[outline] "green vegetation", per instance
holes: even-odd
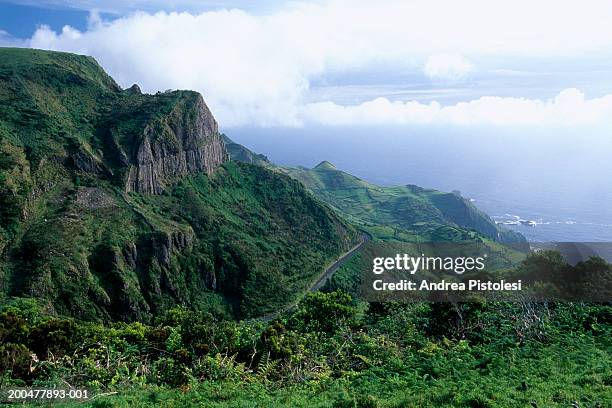
[[[496,242],[477,237],[474,241],[466,242],[462,244],[444,245],[434,245],[394,241],[374,241],[367,244],[362,251],[354,256],[345,264],[325,283],[322,290],[329,291],[341,290],[356,296],[359,292],[359,288],[362,283],[362,277],[371,275],[372,260],[376,257],[393,257],[397,254],[420,254],[424,253],[428,256],[465,256],[469,253],[476,256],[487,253],[486,269],[477,273],[477,279],[493,279],[510,278],[517,266],[526,260],[527,254]],[[441,278],[438,272],[420,271],[419,278],[437,281]],[[442,277],[449,281],[459,281],[472,278],[472,274],[468,273],[460,276],[452,273]],[[563,276],[565,272],[560,268],[551,273]]]
[[[278,167],[244,147],[226,138],[235,153],[231,155],[232,160],[249,162],[287,174],[298,180],[318,198],[329,205],[350,222],[373,237],[379,253],[384,246],[387,253],[422,253],[416,244],[424,242],[474,242],[478,247],[490,255],[488,262],[489,269],[499,275],[524,259],[528,245],[522,235],[496,225],[493,220],[457,193],[445,193],[412,185],[388,187],[374,185],[338,169],[331,163],[324,161],[312,169],[302,167],[292,168]],[[364,266],[362,254],[356,254],[351,261],[340,268],[325,285],[326,290],[339,289],[355,295],[361,282],[361,272]]]
[[[408,242],[421,241],[455,241],[470,240],[474,238],[471,230],[498,242],[518,244],[526,242],[521,235],[497,226],[490,218],[457,193],[444,193],[411,185],[404,186],[384,187],[374,185],[335,168],[331,163],[324,161],[312,169],[302,167],[292,168],[285,168],[281,170],[300,181],[320,199],[339,211],[349,220],[367,231],[375,238]]]
[[[362,304],[339,292],[307,294],[295,310],[270,323],[221,321],[207,314],[176,307],[159,316],[152,325],[118,323],[108,326],[43,315],[40,306],[28,301],[14,302],[0,309],[0,366],[2,387],[34,384],[38,387],[64,386],[68,384],[90,387],[98,394],[114,392],[118,394],[97,397],[85,406],[100,407],[208,406],[223,407],[260,406],[379,407],[525,407],[567,407],[574,403],[581,407],[605,407],[612,403],[612,317],[609,306],[581,304],[503,303],[474,303],[455,305],[442,303],[384,304]]]
[[[213,171],[178,172],[173,170],[197,166],[199,162],[186,162],[183,157],[210,154],[201,161],[221,160],[224,152],[210,153],[203,144],[215,138],[216,124],[198,94],[190,91],[165,92],[154,95],[142,94],[136,86],[122,91],[92,58],[63,53],[23,49],[0,49],[0,278],[0,296],[32,297],[47,300],[57,313],[85,320],[116,320],[148,322],[175,305],[188,305],[226,318],[256,316],[274,311],[293,301],[314,281],[329,261],[355,244],[358,232],[289,177],[249,164],[227,163]],[[129,174],[155,193],[154,182],[167,186],[161,194],[143,194],[125,184]]]
[[[0,388],[21,386],[90,388],[98,396],[80,405],[95,407],[273,406],[332,407],[604,407],[612,405],[612,309],[609,304],[513,302],[433,303],[365,303],[356,297],[360,262],[367,252],[356,255],[335,274],[322,291],[303,294],[328,264],[354,245],[362,228],[390,253],[407,251],[426,241],[468,241],[487,245],[498,269],[529,279],[539,279],[542,270],[556,283],[585,282],[584,276],[601,278],[599,288],[609,288],[610,266],[598,258],[569,267],[557,253],[520,254],[503,243],[524,243],[522,237],[501,229],[461,196],[414,187],[378,187],[340,171],[325,162],[313,169],[278,169],[264,157],[224,138],[233,161],[182,173],[174,170],[194,165],[179,158],[208,152],[207,160],[227,158],[199,136],[219,139],[216,124],[198,94],[186,90],[145,95],[136,86],[123,91],[90,57],[34,50],[0,49]],[[141,180],[153,194],[145,194],[137,188]],[[185,140],[196,146],[185,152]],[[283,309],[278,318],[266,317]]]
[[[216,290],[230,299],[236,298],[240,302],[234,316],[257,316],[278,310],[295,299],[296,295],[304,292],[335,256],[351,246],[356,239],[354,230],[347,226],[329,209],[318,202],[296,181],[279,175],[264,168],[241,163],[227,163],[211,177],[200,175],[180,181],[168,195],[141,197],[144,211],[152,218],[157,214],[187,223],[194,230],[197,240],[190,252],[178,257],[178,264],[174,274],[192,269],[193,273],[201,276],[208,266],[211,279],[214,274]],[[189,291],[189,284],[184,289]]]

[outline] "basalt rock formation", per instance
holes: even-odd
[[[200,94],[191,97],[185,112],[180,111],[185,108],[182,104],[174,109],[167,117],[155,121],[144,128],[142,138],[130,165],[125,187],[126,192],[133,191],[150,194],[160,194],[169,183],[187,174],[201,172],[205,172],[210,175],[217,167],[228,159],[223,140],[218,131],[218,125]]]
[[[0,48],[0,301],[9,296],[41,299],[58,313],[86,320],[150,321],[177,304],[208,311],[219,317],[248,317],[268,313],[294,301],[330,261],[352,246],[357,238],[356,231],[291,178],[257,166],[231,163],[216,121],[200,93],[182,90],[143,94],[138,85],[122,90],[91,57],[41,50]]]

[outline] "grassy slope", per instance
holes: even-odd
[[[58,312],[86,319],[109,319],[146,320],[175,304],[189,304],[225,315],[248,316],[268,312],[289,301],[319,273],[327,261],[343,251],[354,239],[357,233],[290,178],[253,166],[229,163],[211,179],[201,176],[182,181],[174,191],[160,197],[123,193],[124,172],[116,146],[120,146],[130,156],[146,125],[170,114],[187,115],[196,92],[180,91],[149,95],[131,89],[122,91],[92,58],[70,54],[22,49],[0,49],[0,278],[0,294],[12,296],[32,296],[49,300]],[[75,152],[103,170],[96,172],[78,171],[73,164]]]
[[[192,227],[198,239],[199,256],[206,255],[216,272],[218,289],[232,299],[236,296],[240,300],[238,316],[257,316],[280,308],[294,299],[295,295],[305,290],[313,280],[339,251],[349,247],[356,238],[354,230],[346,225],[329,209],[323,206],[296,181],[263,168],[242,163],[226,163],[212,178],[202,175],[184,180],[176,185],[170,194],[159,197],[142,197],[147,212],[163,214],[171,219],[184,221]],[[185,262],[194,262],[193,258],[183,258]]]
[[[377,246],[378,256],[383,252],[396,253],[419,253],[414,244],[420,242],[475,242],[490,255],[487,264],[491,270],[503,271],[524,259],[524,252],[515,250],[524,248],[525,240],[521,235],[497,226],[490,218],[467,200],[456,194],[421,188],[415,185],[383,187],[369,183],[339,169],[326,160],[311,170],[303,167],[285,168],[276,166],[263,157],[226,137],[230,144],[233,160],[249,162],[287,174],[298,180],[319,198],[356,226],[372,235],[375,241],[367,247]],[[361,270],[365,267],[362,254],[356,254],[349,262],[341,267],[322,288],[327,291],[340,289],[356,294],[360,281]],[[512,248],[505,245],[511,242]]]
[[[156,387],[120,392],[118,396],[100,398],[100,405],[88,404],[84,406],[127,407],[195,407],[200,406],[225,408],[234,407],[387,407],[391,408],[410,407],[420,408],[461,407],[529,407],[533,401],[539,407],[567,407],[575,401],[587,407],[603,407],[612,402],[612,392],[604,369],[610,369],[610,358],[605,349],[611,345],[604,340],[589,336],[581,338],[574,337],[545,345],[535,345],[502,353],[486,368],[482,368],[482,349],[466,350],[438,350],[422,358],[423,362],[430,360],[439,366],[448,365],[436,378],[423,374],[420,367],[401,366],[387,372],[382,367],[357,374],[350,380],[332,380],[283,388],[267,387],[261,383],[209,382],[200,383],[188,392]],[[529,386],[524,390],[520,387],[523,381]]]
[[[420,240],[441,241],[471,239],[465,229],[471,229],[493,240],[507,243],[512,242],[519,242],[523,240],[520,235],[500,228],[485,214],[461,197],[453,193],[445,193],[410,185],[404,186],[382,187],[370,183],[337,169],[330,162],[323,162],[311,170],[301,167],[283,169],[286,173],[299,180],[320,198],[344,214],[352,221],[369,231],[373,236],[386,240],[411,241]]]
[[[455,241],[470,240],[475,237],[473,230],[483,237],[497,242],[524,245],[526,240],[519,234],[499,226],[487,215],[478,209],[467,200],[455,193],[446,193],[431,189],[425,189],[414,185],[383,187],[369,183],[339,169],[325,160],[314,168],[294,167],[285,168],[276,166],[264,156],[256,153],[224,136],[233,160],[256,164],[285,173],[298,180],[320,199],[330,205],[350,221],[367,231],[376,238],[387,241],[413,242],[424,241]]]
[[[246,163],[262,165],[266,167],[271,167],[272,164],[265,155],[255,153],[230,139],[225,133],[223,136],[226,148],[228,151],[232,160]]]

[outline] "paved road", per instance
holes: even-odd
[[[320,274],[316,280],[308,289],[309,292],[313,292],[319,290],[326,283],[328,279],[332,277],[335,272],[342,266],[358,251],[370,240],[370,236],[363,232],[360,237],[360,242],[352,248],[340,256],[337,260],[332,263]],[[281,313],[293,309],[299,301],[299,300],[287,306],[280,311],[267,314],[250,320],[254,321],[259,321],[268,322],[276,318]]]
[[[370,239],[369,235],[363,233],[360,238],[360,242],[355,246],[345,253],[337,260],[327,267],[325,271],[321,274],[314,284],[310,286],[309,291],[316,291],[323,287],[327,280],[332,277],[335,272],[351,258],[354,253],[362,248]]]

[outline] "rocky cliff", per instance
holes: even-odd
[[[178,304],[209,311],[218,317],[245,317],[265,314],[291,303],[320,272],[322,267],[355,243],[357,232],[289,177],[252,165],[231,163],[214,117],[199,93],[185,90],[143,94],[137,86],[122,90],[91,57],[37,50],[0,48],[0,300],[4,297],[26,297],[42,299],[59,313],[87,320],[150,320]]]
[[[217,167],[229,158],[225,148],[223,139],[218,132],[218,125],[212,114],[206,105],[201,95],[197,94],[189,97],[187,101],[178,105],[166,116],[146,125],[135,154],[130,163],[125,188],[127,192],[133,191],[150,194],[160,194],[169,183],[187,174],[193,174],[199,172],[205,172],[210,175]]]

